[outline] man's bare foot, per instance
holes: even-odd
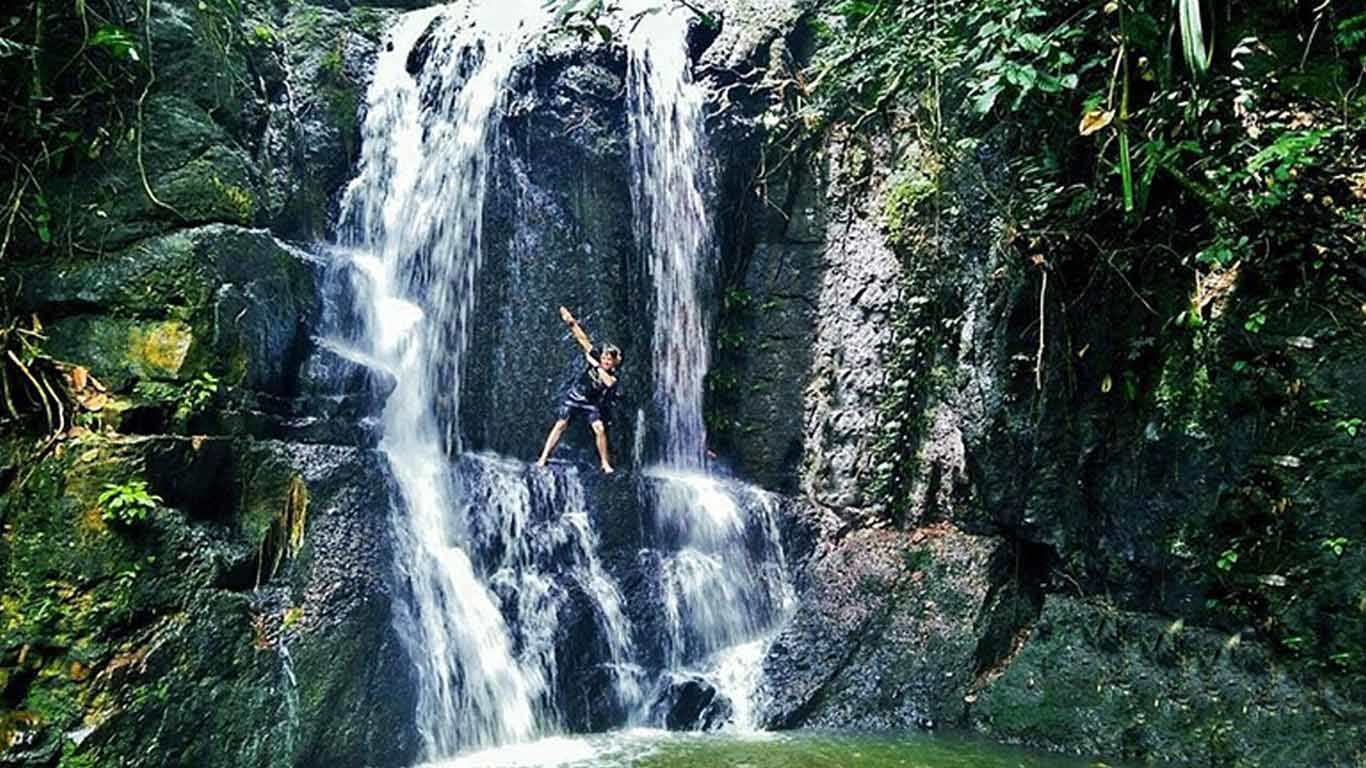
[[[546,465],[546,459],[542,458],[535,461],[535,466],[544,468]]]
[[[611,466],[607,464],[602,464],[601,468],[604,474],[612,474],[616,471]]]

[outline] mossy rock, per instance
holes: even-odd
[[[1325,681],[1296,679],[1278,665],[1258,642],[1241,637],[1061,596],[1049,596],[1028,640],[999,677],[987,682],[968,709],[969,720],[978,730],[998,739],[1053,750],[1186,764],[1255,766],[1309,765],[1338,766],[1358,765],[1360,745],[1366,742],[1361,709],[1335,696]]]
[[[117,391],[127,391],[135,380],[185,382],[208,370],[229,386],[240,386],[274,394],[289,393],[306,336],[304,330],[316,314],[317,298],[313,272],[307,263],[265,232],[224,225],[212,225],[147,239],[113,256],[55,264],[44,262],[20,267],[18,308],[47,322],[46,353],[87,367],[103,382]]]
[[[23,717],[0,722],[0,727],[21,732],[25,748],[0,752],[3,764],[162,766],[344,766],[412,764],[414,740],[406,663],[389,621],[386,496],[381,457],[353,449],[218,438],[149,437],[127,438],[90,434],[57,445],[0,498],[0,605],[0,687]],[[99,498],[105,487],[142,479],[161,500],[145,522],[127,527],[104,519]],[[288,544],[278,568],[258,569],[283,518]],[[0,440],[6,455],[34,457],[25,439]],[[296,661],[292,681],[280,649],[286,642]]]

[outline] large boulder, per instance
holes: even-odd
[[[704,678],[694,675],[670,675],[663,683],[651,708],[651,721],[662,724],[667,730],[684,731],[707,731],[719,729],[731,721],[734,710],[731,701],[712,684]]]
[[[0,517],[5,521],[3,592],[8,618],[0,629],[0,660],[5,698],[27,715],[22,742],[31,750],[42,744],[73,759],[132,766],[341,765],[409,764],[414,746],[408,667],[391,629],[388,494],[381,465],[374,454],[349,448],[195,438],[109,438],[91,434],[66,443],[27,468],[20,481],[0,498]],[[146,520],[120,521],[105,490],[146,483]]]
[[[215,224],[146,239],[106,258],[26,264],[17,276],[19,312],[36,314],[46,329],[45,353],[86,366],[112,390],[125,393],[138,381],[186,382],[207,371],[227,384],[277,395],[291,394],[296,388],[295,374],[316,314],[316,293],[313,271],[302,253],[281,243],[265,231]]]
[[[964,708],[968,724],[993,738],[1047,749],[1180,764],[1353,766],[1360,764],[1366,712],[1334,684],[1310,690],[1261,643],[1244,641],[1243,635],[1187,626],[1181,621],[1118,610],[1099,602],[1051,594],[1019,650],[1006,667],[994,670]]]
[[[967,536],[946,526],[910,532],[861,530],[849,533],[836,543],[822,542],[807,562],[796,614],[773,642],[764,661],[760,721],[771,727],[852,727],[876,729],[926,727],[955,720],[977,675],[1004,653],[994,642],[1010,635],[1034,613],[1028,607],[1039,585],[1007,579],[1016,563],[1014,548],[995,538]]]

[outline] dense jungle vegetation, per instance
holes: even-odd
[[[1255,446],[1258,457],[1207,506],[1193,508],[1177,529],[1151,532],[1177,566],[1173,577],[1204,592],[1205,619],[1234,628],[1253,627],[1284,651],[1334,675],[1366,680],[1366,551],[1359,490],[1366,423],[1350,381],[1323,375],[1334,355],[1359,355],[1366,326],[1366,125],[1363,121],[1366,12],[1345,2],[1156,1],[1042,3],[1034,0],[904,3],[852,0],[830,5],[812,25],[816,53],[797,86],[786,91],[791,112],[773,131],[774,146],[834,138],[850,189],[878,181],[873,165],[880,141],[911,135],[922,150],[886,172],[881,217],[888,237],[924,282],[940,286],[925,302],[957,302],[948,245],[957,235],[938,226],[968,202],[953,195],[974,176],[1006,222],[999,246],[1011,254],[1013,275],[1031,284],[1039,322],[1024,331],[1038,351],[1021,362],[1040,400],[1050,388],[1107,394],[1112,438],[1172,424],[1201,445],[1223,440]],[[885,393],[890,428],[881,437],[880,489],[895,503],[904,503],[927,384],[904,382]],[[1071,347],[1070,334],[1087,325],[1087,293],[1097,281],[1112,282],[1125,307],[1111,314],[1102,345]],[[947,332],[921,324],[912,305],[901,320],[901,363],[908,372],[929,367]],[[1222,432],[1220,425],[1242,415],[1255,425],[1249,433]],[[1103,572],[1106,553],[1091,553],[1077,568]],[[1067,345],[1066,355],[1046,357],[1046,345]]]

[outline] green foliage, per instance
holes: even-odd
[[[109,24],[105,24],[98,28],[86,41],[88,46],[102,48],[112,54],[115,59],[126,59],[133,62],[139,61],[138,44],[136,39],[128,30]]]
[[[292,606],[284,612],[282,620],[281,626],[284,631],[288,631],[296,625],[302,618],[304,609],[300,606]]]
[[[905,170],[893,176],[890,189],[886,197],[883,208],[883,221],[890,243],[899,244],[903,241],[923,203],[934,197],[939,191],[937,178],[931,174],[937,169],[931,168],[928,174],[925,169],[917,167],[912,169]]]
[[[1237,563],[1239,556],[1237,549],[1227,549],[1221,553],[1215,563],[1216,568],[1225,572],[1231,571]]]
[[[213,401],[219,390],[219,379],[211,373],[205,371],[189,382],[182,388],[177,399],[181,407],[190,413],[200,413]]]
[[[99,762],[94,754],[88,751],[80,752],[78,746],[73,742],[68,740],[63,743],[62,753],[57,768],[99,768]]]
[[[1337,21],[1335,32],[1335,41],[1346,55],[1366,56],[1366,12],[1343,17]]]
[[[846,0],[832,4],[828,12],[812,18],[812,35],[819,46],[805,75],[810,97],[797,111],[796,129],[821,133],[841,121],[857,123],[883,110],[902,107],[933,82],[936,74],[954,66],[964,52],[952,44],[951,22],[953,14],[933,3],[894,3],[865,0]]]
[[[148,74],[140,30],[127,25],[139,16],[120,0],[82,0],[70,4],[21,0],[0,17],[0,80],[6,84],[0,91],[0,131],[6,138],[0,153],[0,178],[7,179],[5,197],[0,200],[0,259],[20,243],[38,250],[52,246],[61,239],[42,181],[54,171],[72,171],[84,161],[100,156],[110,144],[127,141],[133,105]]]
[[[159,401],[173,406],[173,419],[183,428],[191,418],[208,410],[218,396],[221,383],[219,377],[205,370],[191,380],[180,382],[173,382],[150,380],[139,381],[134,387],[134,393],[137,397],[151,401]]]
[[[102,509],[101,516],[107,522],[114,522],[127,526],[133,526],[146,520],[148,516],[163,500],[160,496],[149,493],[146,480],[131,480],[120,484],[106,483],[98,501]]]
[[[1028,0],[992,0],[977,4],[976,10],[967,16],[966,27],[972,31],[970,39],[964,41],[966,63],[973,66],[970,93],[974,110],[983,115],[992,112],[1000,96],[1005,95],[1010,99],[1010,110],[1017,110],[1032,96],[1047,97],[1077,88],[1084,73],[1101,65],[1098,60],[1078,61],[1075,53],[1099,13],[1098,9],[1088,8],[1059,21],[1054,19],[1047,5]]]
[[[1200,0],[1177,0],[1178,18],[1184,60],[1189,71],[1199,79],[1207,74],[1212,63],[1212,45],[1206,42]]]
[[[319,65],[321,72],[334,81],[340,81],[345,77],[344,64],[341,43],[328,50],[323,56]]]

